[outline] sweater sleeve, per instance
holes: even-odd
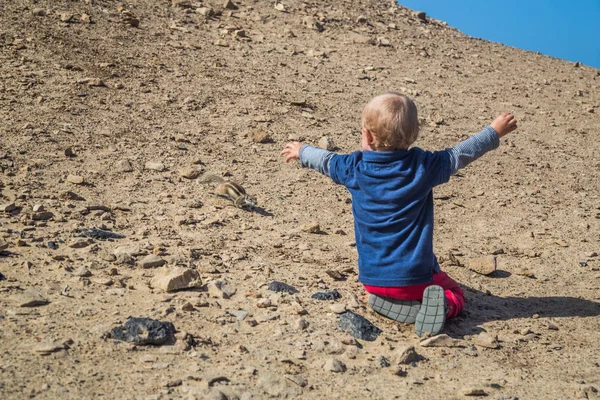
[[[481,131],[475,135],[461,142],[454,147],[446,150],[449,154],[451,163],[450,168],[450,175],[454,175],[459,169],[463,168],[489,151],[496,149],[499,145],[499,138],[496,132],[491,126],[487,126]]]
[[[331,178],[330,171],[330,162],[335,153],[308,145],[303,145],[300,149],[299,154],[300,162],[303,167],[307,167],[315,170]]]

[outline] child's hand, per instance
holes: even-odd
[[[301,147],[303,144],[299,142],[290,142],[285,145],[283,150],[280,154],[281,156],[285,156],[285,161],[288,162],[291,160],[295,159],[299,159],[299,151]]]
[[[491,127],[495,130],[499,137],[502,137],[507,134],[517,129],[517,121],[513,115],[509,113],[504,112],[499,116],[491,123]]]

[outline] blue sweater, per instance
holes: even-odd
[[[432,152],[416,148],[387,152],[366,151],[340,155],[307,145],[301,147],[299,157],[303,166],[312,168],[330,177],[335,183],[344,185],[351,192],[359,270],[359,281],[365,285],[389,287],[407,286],[425,283],[433,280],[433,272],[439,272],[439,265],[433,251],[433,187],[448,181],[450,177],[460,169],[487,152],[499,146],[499,137],[489,125],[477,134],[449,149]]]

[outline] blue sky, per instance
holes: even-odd
[[[431,17],[444,21],[468,35],[540,53],[574,62],[578,61],[589,66],[600,68],[600,0],[460,0],[399,0],[400,4],[413,10],[424,11]]]

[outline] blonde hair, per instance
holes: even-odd
[[[393,150],[406,149],[417,139],[419,128],[417,109],[413,101],[406,96],[395,92],[388,92],[372,99],[364,108],[362,114],[362,124],[373,134],[373,147]]]

